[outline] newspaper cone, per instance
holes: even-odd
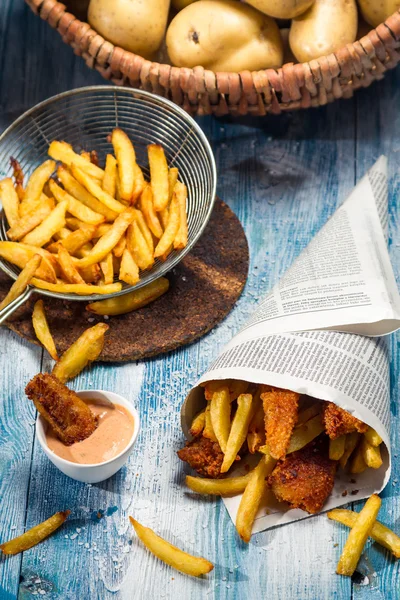
[[[276,386],[335,403],[375,429],[384,440],[383,465],[379,470],[368,469],[360,475],[352,476],[342,473],[337,476],[333,492],[324,508],[328,510],[349,502],[346,492],[354,500],[364,498],[382,490],[390,477],[390,415],[389,362],[385,338],[381,337],[400,328],[400,300],[387,249],[387,160],[382,156],[303,252],[272,291],[260,304],[252,317],[226,347],[186,398],[181,411],[182,428],[187,437],[192,417],[204,407],[204,393],[198,386],[203,382],[230,378]],[[252,532],[261,531],[273,526],[305,518],[308,514],[300,510],[285,510],[277,503],[273,506],[261,506]],[[223,499],[231,517],[235,521],[241,496]]]

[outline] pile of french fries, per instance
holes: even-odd
[[[262,457],[256,468],[249,473],[242,476],[222,479],[211,479],[187,476],[186,485],[196,493],[231,496],[243,493],[237,516],[236,525],[238,533],[244,541],[249,542],[254,521],[263,497],[267,492],[266,479],[272,472],[277,462],[271,455],[265,437],[265,417],[261,394],[261,387],[238,380],[224,380],[203,383],[206,406],[192,421],[190,432],[193,437],[203,436],[218,443],[224,456],[220,474],[227,474],[240,458],[240,451],[245,441],[251,454],[260,453]],[[341,468],[346,469],[353,474],[361,473],[368,467],[378,469],[383,464],[380,449],[382,439],[375,430],[369,427],[365,434],[351,433],[329,441],[329,455],[332,460],[338,461]],[[324,432],[324,427],[321,417],[322,401],[306,398],[300,408],[296,425],[293,430],[288,449],[287,454],[300,450]]]
[[[147,147],[151,181],[146,181],[141,167],[137,164],[135,150],[128,136],[120,129],[114,129],[110,137],[115,155],[107,155],[104,169],[99,166],[96,152],[77,154],[67,142],[53,141],[47,150],[51,158],[35,169],[24,188],[22,170],[17,161],[11,159],[15,177],[0,180],[0,198],[9,226],[7,233],[9,241],[0,241],[0,257],[23,269],[29,262],[30,268],[13,294],[30,283],[38,288],[60,293],[91,294],[110,294],[122,290],[121,281],[133,286],[139,281],[141,272],[152,268],[156,259],[165,260],[171,251],[183,249],[188,243],[187,203],[187,188],[178,179],[178,168],[169,168],[163,148],[155,143]]]

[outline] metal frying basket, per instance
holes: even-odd
[[[0,312],[0,324],[7,318],[35,292],[51,297],[70,300],[93,301],[122,295],[146,285],[168,272],[181,261],[197,242],[204,230],[211,214],[216,194],[216,166],[211,148],[202,130],[186,112],[168,100],[144,91],[104,85],[80,88],[57,95],[39,104],[22,115],[0,136],[0,178],[13,175],[8,159],[12,156],[19,161],[26,177],[47,157],[48,145],[54,140],[62,140],[71,144],[76,152],[84,150],[97,150],[100,161],[104,162],[107,153],[113,152],[112,146],[107,140],[107,136],[116,127],[123,128],[134,144],[138,161],[148,179],[149,172],[147,154],[147,144],[157,143],[163,145],[169,166],[178,167],[180,180],[187,185],[188,192],[187,212],[188,216],[188,245],[183,250],[171,252],[164,262],[157,259],[152,269],[141,273],[141,280],[134,286],[123,284],[122,291],[108,295],[90,295],[62,294],[30,287],[24,293]],[[15,280],[20,271],[16,266],[0,258],[0,269]],[[8,225],[3,211],[0,215],[0,240],[6,241]]]

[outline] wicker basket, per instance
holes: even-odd
[[[395,67],[400,60],[400,11],[355,43],[347,45],[335,53],[304,64],[287,64],[278,70],[270,69],[254,72],[245,71],[238,73],[215,73],[200,67],[192,69],[175,67],[146,60],[139,56],[115,46],[94,31],[88,23],[81,21],[66,11],[66,7],[56,0],[25,0],[32,10],[59,32],[65,42],[73,47],[75,53],[83,57],[89,67],[97,69],[106,79],[120,85],[141,88],[169,98],[192,114],[237,115],[264,115],[268,113],[278,114],[282,111],[323,105],[338,98],[349,98],[357,88],[369,86],[373,81],[381,79],[386,71]]]

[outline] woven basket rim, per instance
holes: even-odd
[[[380,33],[382,33],[382,27],[386,28],[396,43],[397,39],[390,26],[390,21],[397,18],[400,37],[400,8],[376,28],[372,28],[366,35],[328,55],[323,55],[311,61],[295,63],[291,62],[283,64],[280,68],[268,68],[255,71],[245,70],[233,72],[215,71],[210,70],[199,65],[192,68],[186,67],[179,67],[165,63],[161,63],[156,61],[152,61],[112,43],[107,40],[100,34],[86,21],[82,21],[72,13],[66,10],[66,6],[57,0],[24,0],[36,13],[40,14],[43,5],[47,3],[52,5],[48,12],[58,9],[57,13],[58,21],[65,15],[69,15],[74,18],[70,21],[70,26],[74,20],[83,25],[88,25],[90,29],[86,33],[92,32],[98,41],[97,46],[97,52],[93,54],[89,52],[95,60],[102,46],[106,43],[109,47],[109,64],[111,64],[111,60],[115,50],[131,60],[139,59],[145,65],[150,69],[152,67],[166,67],[170,69],[176,69],[188,76],[193,75],[195,72],[200,70],[204,72],[205,78],[208,76],[217,79],[223,79],[237,76],[241,82],[249,73],[251,77],[259,75],[275,73],[278,77],[283,75],[286,69],[300,66],[309,71],[313,65],[322,59],[327,60],[330,65],[332,61],[337,62],[340,70],[339,58],[341,54],[348,56],[349,49],[360,43],[370,41],[371,34],[375,33],[380,41]]]

